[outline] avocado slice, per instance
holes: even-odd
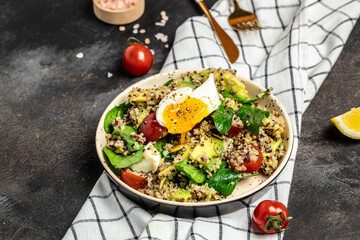
[[[223,143],[222,140],[213,137],[209,138],[202,138],[200,142],[204,144],[198,144],[193,150],[190,156],[191,159],[200,164],[204,165],[205,169],[209,171],[213,171],[213,167],[216,163],[216,159],[220,157],[216,150],[217,147],[218,151],[222,151],[223,147]],[[204,155],[209,158],[210,158],[210,162],[206,162],[202,160],[202,156],[204,156]]]
[[[178,79],[174,81],[180,85],[177,88],[177,89],[182,88],[189,87],[193,89],[194,89],[200,85],[191,82],[191,80],[188,80]]]
[[[188,202],[191,197],[191,193],[188,191],[184,189],[180,188],[176,190],[175,189],[175,193],[173,195],[169,193],[168,197],[171,198],[175,199],[176,201],[183,202]]]
[[[221,79],[222,77],[225,83],[225,88],[224,93],[228,93],[224,95],[226,96],[230,95],[229,94],[235,99],[240,102],[242,102],[249,98],[246,90],[245,87],[245,85],[241,82],[240,82],[238,78],[231,73],[227,71],[223,71],[222,74]]]
[[[150,113],[150,111],[146,108],[142,107],[141,109],[140,107],[140,112],[138,116],[138,120],[136,126],[138,129],[146,116],[147,117]]]

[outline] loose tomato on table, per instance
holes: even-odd
[[[144,119],[141,125],[140,126],[140,132],[143,133],[144,137],[146,138],[146,142],[153,141],[157,141],[167,133],[167,129],[159,124],[156,119],[156,113],[153,113],[144,118]]]
[[[289,217],[288,211],[286,207],[280,202],[271,200],[264,200],[258,204],[253,213],[252,217],[254,222],[259,229],[260,230],[265,233],[274,233],[284,231],[288,224],[290,219],[293,217]]]
[[[263,158],[262,152],[261,151],[257,146],[253,145],[251,146],[256,149],[258,152],[258,157],[256,161],[245,160],[244,163],[245,168],[246,166],[246,170],[241,172],[245,173],[253,173],[258,172],[262,164]]]
[[[129,45],[125,50],[123,54],[122,64],[127,72],[133,75],[138,76],[142,75],[148,72],[151,68],[153,64],[153,56],[150,50],[145,46],[139,43],[133,43],[133,45],[130,41],[131,39],[140,42],[140,41],[134,38],[130,38],[129,40],[128,38],[128,45]]]
[[[122,169],[121,170],[121,176],[120,176],[122,181],[131,187],[137,190],[138,189],[143,188],[147,185],[147,181],[146,181],[145,177],[140,176],[136,174],[126,171]]]

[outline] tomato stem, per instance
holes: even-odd
[[[129,46],[133,44],[138,43],[143,44],[140,40],[134,37],[129,37],[127,40],[128,47]]]
[[[293,218],[291,217],[287,217],[285,212],[283,211],[274,216],[272,215],[266,215],[267,222],[264,227],[264,230],[265,232],[271,230],[269,229],[274,229],[278,232],[281,232],[285,230],[287,228],[283,229],[282,228],[282,224],[287,221]],[[281,218],[281,214],[284,213],[285,217],[286,218]]]

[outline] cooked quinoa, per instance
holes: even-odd
[[[236,70],[208,69],[201,72],[190,72],[178,79],[171,80],[165,85],[150,89],[133,88],[128,95],[128,102],[121,104],[113,109],[107,114],[105,124],[107,144],[104,151],[110,163],[119,174],[121,169],[121,179],[126,183],[144,194],[161,199],[184,202],[200,202],[220,200],[230,195],[239,180],[259,174],[271,175],[277,167],[286,150],[284,145],[285,133],[285,122],[283,117],[277,112],[273,110],[269,111],[265,108],[258,105],[257,101],[248,97],[244,84],[236,76]],[[175,127],[171,129],[165,119],[169,105],[178,109],[174,118],[169,119]],[[206,94],[210,93],[209,81],[213,81],[215,90],[210,98]],[[130,175],[138,182],[129,182],[126,176]],[[173,132],[188,126],[189,130],[181,132]],[[186,90],[194,95],[178,95]],[[200,91],[203,84],[209,88],[204,91]],[[190,105],[183,106],[187,101],[192,101]],[[267,97],[268,91],[259,97]],[[195,108],[196,103],[203,108]],[[190,122],[194,125],[187,126]],[[194,119],[200,119],[196,123]]]

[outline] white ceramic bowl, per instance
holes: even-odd
[[[199,72],[203,69],[186,69],[184,70],[175,70],[171,72],[161,73],[146,78],[134,84],[119,94],[108,106],[105,110],[99,122],[96,134],[96,145],[97,153],[102,164],[111,179],[119,186],[121,191],[134,200],[134,196],[138,196],[142,201],[161,204],[165,204],[169,207],[173,206],[192,207],[204,207],[225,204],[249,196],[263,188],[276,178],[285,166],[291,154],[293,143],[293,131],[289,117],[287,113],[279,101],[272,95],[267,96],[259,101],[260,106],[266,106],[268,110],[276,110],[284,117],[286,126],[285,135],[285,143],[286,151],[282,159],[280,160],[277,168],[272,175],[266,176],[263,174],[253,177],[244,179],[239,181],[233,193],[225,199],[217,201],[194,203],[189,203],[177,202],[159,199],[146,195],[130,187],[121,181],[119,177],[111,170],[107,163],[102,150],[106,145],[106,141],[104,127],[104,119],[106,114],[109,110],[123,102],[127,101],[128,93],[133,87],[148,88],[152,88],[155,86],[160,86],[169,80],[174,78],[178,78],[183,74],[196,71]],[[253,97],[266,90],[264,88],[254,82],[239,76],[241,80],[245,85],[248,92],[249,97]]]

